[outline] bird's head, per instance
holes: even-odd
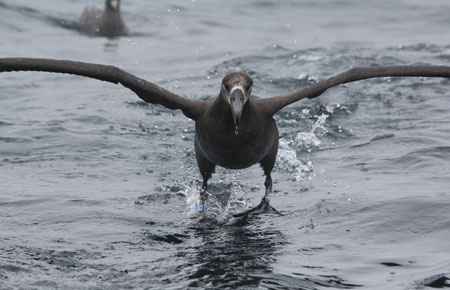
[[[106,0],[106,6],[107,8],[112,10],[114,11],[118,11],[120,7],[120,1],[118,0]]]
[[[222,82],[222,86],[220,96],[230,105],[235,127],[237,131],[244,107],[248,100],[251,94],[253,82],[251,78],[247,75],[243,73],[238,72],[232,73],[225,76]]]

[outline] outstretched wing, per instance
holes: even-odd
[[[327,79],[314,84],[293,93],[260,100],[260,101],[263,106],[269,113],[274,114],[285,106],[305,98],[315,98],[319,96],[327,90],[338,85],[366,79],[381,77],[437,77],[450,78],[450,66],[376,66],[378,67],[354,68],[342,73],[333,76]]]
[[[40,71],[71,74],[88,77],[117,84],[119,83],[133,91],[144,101],[155,104],[160,104],[170,109],[179,109],[189,118],[195,120],[198,115],[202,112],[205,101],[193,100],[179,96],[143,79],[137,77],[114,66],[96,64],[62,60],[31,58],[0,58],[0,72],[23,71]]]

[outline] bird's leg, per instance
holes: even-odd
[[[264,208],[268,208],[266,210],[266,212],[271,213],[275,213],[282,216],[282,214],[270,205],[269,202],[270,202],[269,195],[272,191],[272,179],[270,174],[269,173],[266,177],[265,184],[264,182],[266,189],[265,194],[261,202],[261,204],[264,204]]]
[[[204,212],[206,209],[205,203],[207,198],[207,182],[208,178],[203,178],[203,182],[202,187],[200,193],[199,203],[196,208],[197,208],[197,211]]]
[[[197,139],[195,139],[195,153],[197,161],[198,166],[203,179],[203,183],[200,192],[199,201],[195,209],[200,212],[204,212],[206,209],[205,203],[208,197],[207,190],[207,182],[215,171],[215,164],[211,163],[205,156],[201,150],[198,144]]]
[[[266,179],[264,184],[266,188],[264,197],[262,199],[259,205],[254,208],[238,214],[235,214],[232,216],[236,217],[240,217],[253,214],[270,213],[275,213],[279,215],[283,215],[281,213],[272,207],[269,203],[269,196],[272,191],[272,182],[271,175],[267,173],[266,178]]]

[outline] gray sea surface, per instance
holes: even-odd
[[[0,289],[400,289],[425,289],[450,288],[450,80],[437,78],[385,78],[357,82],[333,88],[315,100],[302,100],[275,114],[281,136],[271,204],[285,216],[267,215],[238,219],[231,215],[256,205],[264,194],[263,173],[258,165],[239,171],[218,168],[210,181],[208,207],[204,216],[194,212],[202,181],[193,155],[194,124],[179,112],[141,102],[131,91],[116,85],[75,76],[32,72],[0,73]],[[188,98],[205,99],[217,96],[223,76],[234,71],[246,72],[254,79],[254,95],[262,98],[291,92],[356,66],[424,64],[450,65],[450,2],[446,0],[385,0],[287,1],[249,0],[122,1],[123,17],[132,35],[113,39],[86,36],[78,31],[78,19],[85,6],[104,6],[101,0],[0,0],[0,57],[41,57],[76,60],[114,65]]]

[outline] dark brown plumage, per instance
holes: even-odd
[[[104,10],[99,9],[94,7],[85,8],[80,18],[80,30],[85,33],[90,35],[97,36],[106,36],[108,37],[125,36],[129,33],[124,22],[121,15],[120,6],[120,0],[106,0]]]
[[[263,99],[251,98],[252,80],[248,75],[241,73],[233,73],[224,77],[219,95],[211,101],[203,101],[193,100],[176,95],[154,84],[137,77],[113,66],[86,63],[62,60],[22,58],[0,58],[0,72],[17,71],[42,71],[73,74],[92,78],[117,84],[120,83],[134,92],[143,100],[150,103],[160,104],[170,109],[179,109],[189,118],[195,121],[195,150],[197,162],[203,179],[203,184],[200,199],[202,209],[206,196],[207,182],[214,171],[216,165],[232,169],[242,169],[258,163],[262,166],[266,178],[265,182],[266,192],[261,202],[257,207],[235,216],[239,216],[262,212],[278,212],[269,205],[269,197],[272,187],[271,172],[275,163],[278,147],[278,130],[273,115],[287,105],[305,98],[313,98],[317,97],[330,88],[338,85],[360,80],[379,77],[439,77],[450,78],[450,66],[400,66],[355,68],[309,86],[294,93]]]

